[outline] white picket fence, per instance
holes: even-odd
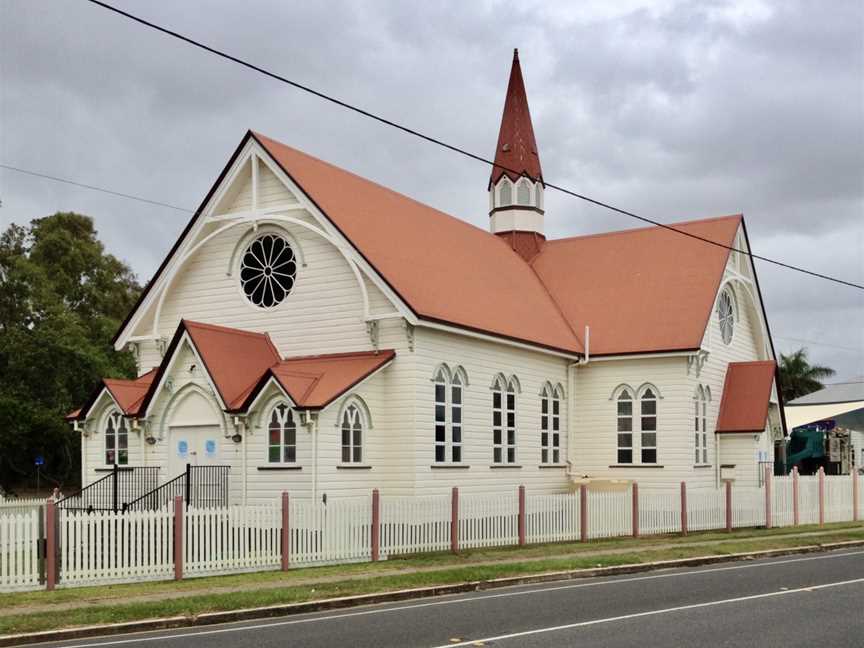
[[[17,509],[11,512],[0,512],[0,590],[5,591],[32,589],[38,588],[40,578],[39,559],[37,548],[40,537],[40,516],[38,508],[32,508],[26,512],[22,512]]]
[[[520,507],[524,504],[524,540],[528,543],[576,541],[584,537],[592,539],[632,535],[634,510],[633,491],[628,488],[611,492],[587,490],[584,494],[587,510],[581,510],[581,493],[525,495],[523,503],[516,488],[504,493],[462,494],[457,500],[458,520],[454,537],[452,495],[378,498],[378,557],[449,550],[453,541],[459,549],[505,546],[520,543]],[[172,506],[156,511],[135,511],[124,513],[57,510],[59,587],[172,578],[175,572],[175,516]],[[194,576],[278,569],[282,563],[282,504],[278,501],[262,506],[188,509],[183,511],[182,575]],[[291,567],[366,561],[373,558],[373,505],[371,496],[322,502],[290,497],[288,510],[288,562]],[[27,510],[0,507],[0,591],[36,589],[46,581],[39,546],[45,535],[41,501]],[[682,532],[682,502],[680,490],[640,490],[637,501],[640,536]],[[726,489],[687,490],[687,529],[695,532],[726,527]],[[731,520],[734,528],[765,526],[768,519],[765,488],[732,488]],[[825,477],[823,518],[826,523],[853,520],[853,476]],[[771,481],[771,525],[788,526],[795,522],[793,477],[774,477]],[[801,525],[819,523],[819,480],[816,476],[798,478],[798,520]],[[864,476],[859,476],[859,517],[864,521]]]
[[[0,515],[4,515],[10,513],[29,513],[31,510],[38,509],[44,505],[46,501],[44,498],[4,498],[0,497]]]

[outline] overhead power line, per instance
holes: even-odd
[[[189,213],[194,213],[192,210],[163,202],[125,193],[120,192],[55,176],[33,171],[10,165],[0,163],[1,168],[32,176],[51,180],[57,182],[79,187],[141,202],[168,208]]]
[[[261,67],[172,30],[115,7],[100,0],[88,0],[88,2],[222,58],[346,109],[469,158],[494,167],[495,163],[491,160],[371,112]],[[558,185],[544,182],[545,186],[570,196],[609,210],[708,244],[744,254],[756,259],[791,270],[858,289],[864,290],[864,285],[834,277],[756,254],[688,232],[582,194]],[[500,167],[506,171],[519,174],[518,170]]]
[[[793,337],[774,335],[773,338],[776,339],[823,347],[855,352],[860,354],[864,354],[864,348],[858,348],[827,343],[811,340]]]

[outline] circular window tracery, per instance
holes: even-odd
[[[253,241],[246,249],[241,260],[240,273],[240,282],[244,293],[251,303],[262,308],[271,308],[281,303],[292,290],[296,277],[297,267],[296,258],[293,249],[286,239],[276,234],[264,234]]]
[[[734,304],[733,299],[728,290],[724,290],[721,294],[718,303],[717,311],[720,330],[723,342],[728,345],[732,341],[734,330]]]

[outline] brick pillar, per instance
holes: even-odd
[[[583,542],[587,542],[588,538],[588,494],[587,485],[583,483],[584,484],[580,484],[580,540]]]
[[[686,482],[682,481],[680,485],[681,513],[681,533],[686,536],[688,532],[687,500],[687,493]]]
[[[732,483],[730,479],[725,482],[725,515],[726,531],[731,533],[733,528],[732,501]]]
[[[372,511],[371,548],[371,557],[372,561],[378,561],[380,556],[380,498],[378,489],[373,489],[372,494]]]
[[[632,497],[632,535],[635,539],[639,537],[639,496],[638,483],[634,482],[632,485],[632,489],[631,493]]]
[[[772,528],[772,481],[771,466],[765,464],[764,469],[765,493],[765,516],[766,528],[768,529]]]
[[[818,473],[818,482],[819,504],[819,527],[824,526],[825,516],[825,478],[824,467],[820,466]]]
[[[792,470],[793,500],[793,523],[796,527],[800,522],[799,493],[799,474],[798,467],[794,466]]]
[[[289,508],[289,492],[283,492],[281,498],[281,527],[280,531],[281,537],[281,567],[282,571],[288,571],[290,559],[290,531]]]
[[[53,499],[47,499],[46,504],[45,531],[46,535],[46,590],[52,591],[56,588],[57,574],[57,512],[56,505]]]
[[[451,549],[452,553],[459,553],[459,496],[458,487],[452,487],[451,504],[451,527],[450,531]]]
[[[518,517],[518,541],[520,546],[524,546],[526,543],[526,494],[524,485],[520,485],[518,488],[518,507],[519,512]]]
[[[174,499],[174,576],[175,580],[181,580],[183,576],[184,535],[184,509],[183,496],[177,495]]]

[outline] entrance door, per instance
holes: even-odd
[[[168,466],[169,470],[168,479],[176,477],[185,471],[187,464],[198,466],[219,465],[219,456],[221,432],[219,426],[205,425],[197,425],[195,426],[171,426],[170,431],[170,442]]]

